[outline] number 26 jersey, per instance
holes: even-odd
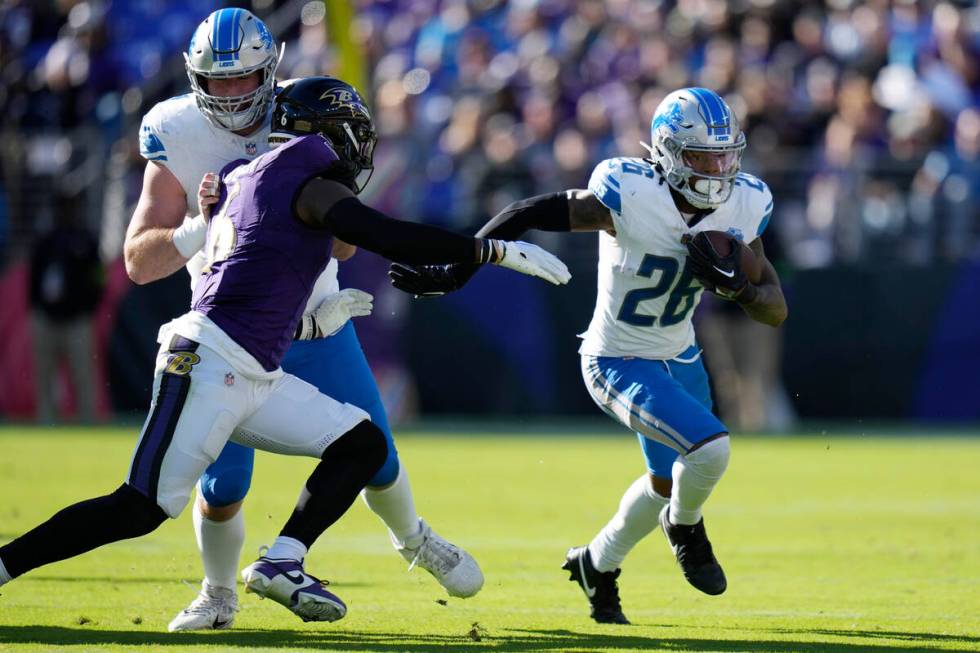
[[[616,234],[599,232],[598,292],[593,317],[579,350],[584,355],[672,360],[696,342],[691,317],[704,289],[687,268],[687,247],[680,242],[683,234],[714,230],[728,232],[747,244],[759,237],[767,226],[773,207],[772,195],[767,185],[753,176],[739,173],[729,200],[690,228],[674,203],[669,186],[648,160],[637,158],[616,158],[603,161],[594,169],[588,188],[611,213]]]

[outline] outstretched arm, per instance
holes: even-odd
[[[361,203],[348,188],[335,181],[317,178],[307,183],[300,192],[295,203],[296,213],[300,220],[314,227],[326,228],[347,243],[375,252],[392,260],[418,264],[455,263],[494,263],[523,273],[541,277],[553,283],[566,283],[569,277],[567,269],[559,260],[538,247],[524,243],[513,243],[495,239],[468,237],[431,226],[411,223],[393,219],[378,211]]]
[[[592,231],[613,229],[611,213],[589,190],[573,189],[556,193],[538,196],[512,203],[483,226],[476,235],[480,237],[515,239],[532,229],[563,232],[568,231]]]
[[[433,227],[395,220],[361,203],[349,189],[338,182],[318,178],[310,181],[303,187],[296,201],[296,213],[301,220],[311,226],[328,229],[337,237],[348,243],[377,253],[389,259],[411,263],[458,263],[479,261],[483,255],[483,240],[457,234]]]
[[[572,189],[513,202],[483,226],[477,233],[477,237],[515,239],[531,229],[559,232],[613,230],[612,215],[589,190]],[[394,286],[402,291],[418,296],[437,296],[454,291],[464,286],[479,268],[479,263],[448,265],[409,266],[397,264],[392,265],[389,274]]]

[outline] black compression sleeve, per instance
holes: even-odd
[[[475,238],[454,233],[435,227],[392,219],[383,213],[361,203],[357,198],[349,197],[336,202],[323,218],[323,222],[335,236],[348,243],[379,254],[391,260],[414,265],[460,263],[472,263],[476,260],[477,251]]]
[[[516,240],[529,229],[536,229],[550,231],[571,231],[568,198],[566,191],[538,196],[512,203],[493,218],[477,232],[477,237],[487,237],[506,240]]]

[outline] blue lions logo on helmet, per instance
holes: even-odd
[[[655,131],[661,126],[668,126],[673,132],[677,132],[680,126],[688,126],[682,124],[683,118],[682,108],[679,101],[671,104],[666,111],[654,116],[652,127]]]
[[[272,47],[273,43],[273,37],[264,23],[260,21],[256,21],[256,26],[258,30],[261,39],[265,48]]]

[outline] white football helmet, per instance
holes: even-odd
[[[657,107],[651,123],[651,145],[647,147],[654,162],[659,165],[669,185],[694,206],[703,209],[717,208],[730,198],[746,142],[745,137],[732,110],[718,94],[708,89],[693,87],[671,92]]]
[[[188,50],[184,55],[187,74],[199,109],[209,121],[217,127],[232,131],[244,129],[265,117],[274,94],[275,74],[283,52],[277,49],[272,36],[264,23],[247,10],[238,8],[224,8],[213,12],[198,27],[192,36]],[[206,80],[243,77],[261,71],[261,80],[257,89],[244,95],[227,97],[208,94]]]

